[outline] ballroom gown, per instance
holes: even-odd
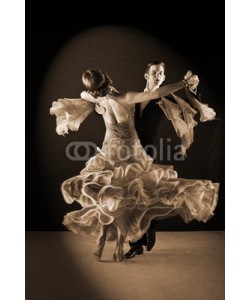
[[[116,237],[115,226],[119,226],[122,233],[126,237],[126,241],[136,241],[146,232],[149,227],[151,220],[165,219],[172,216],[179,215],[186,223],[194,220],[206,222],[213,216],[217,203],[219,184],[206,180],[178,178],[178,174],[171,165],[154,164],[152,158],[143,150],[134,125],[134,106],[123,102],[118,102],[128,114],[128,119],[123,122],[112,124],[105,122],[106,131],[103,143],[97,154],[88,160],[80,174],[64,181],[61,188],[64,199],[68,203],[78,202],[81,209],[67,213],[62,224],[75,233],[82,232],[89,234],[98,234],[100,230],[100,225],[111,225],[108,232],[108,239],[113,241]],[[71,130],[77,130],[86,117],[94,110],[93,104],[83,99],[60,99],[53,103],[50,113],[57,116],[57,134],[64,134]]]

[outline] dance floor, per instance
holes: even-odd
[[[224,232],[218,231],[180,232],[157,232],[157,243],[151,252],[144,251],[144,253],[131,259],[120,262],[113,262],[112,257],[115,246],[114,242],[106,244],[101,262],[95,260],[92,251],[96,238],[82,234],[76,235],[70,232],[36,232],[26,232],[26,300],[134,300],[224,300],[225,296],[224,289]],[[127,242],[124,247],[125,253],[129,248]]]

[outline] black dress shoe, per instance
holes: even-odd
[[[148,242],[147,243],[146,249],[147,251],[151,251],[155,244],[156,239],[156,235],[155,231],[150,231],[146,233],[147,235]]]
[[[136,247],[132,247],[125,255],[124,254],[125,258],[129,259],[134,257],[135,255],[139,255],[143,254],[143,247],[141,246],[134,246]]]

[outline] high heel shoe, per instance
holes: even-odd
[[[101,255],[96,252],[93,253],[93,254],[96,260],[99,261],[101,260]]]
[[[118,262],[119,262],[123,261],[123,255],[124,257],[123,252],[120,253],[117,253],[113,254],[113,261]]]

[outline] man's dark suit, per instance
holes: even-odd
[[[167,118],[158,103],[162,99],[150,100],[140,115],[140,103],[135,104],[135,127],[142,145],[144,148],[149,145],[153,145],[157,150],[158,141],[159,137],[158,134],[160,125],[163,120],[167,121]],[[194,91],[188,90],[187,92],[198,100],[200,101],[201,96],[199,90]],[[154,157],[154,163],[158,164],[162,164],[163,162],[159,160],[159,153],[156,153],[156,157]],[[176,104],[175,98],[171,95],[168,95],[166,98],[170,101]],[[150,147],[146,149],[147,154],[152,157],[154,153]],[[174,130],[173,125],[169,122],[170,129]],[[184,100],[188,103],[187,97],[184,98]]]
[[[142,145],[145,149],[146,146],[153,145],[157,150],[158,137],[157,133],[158,133],[161,122],[167,118],[157,102],[161,101],[159,99],[155,100],[151,100],[145,107],[140,116],[140,103],[136,104],[135,109],[135,127]],[[149,228],[147,232],[138,241],[134,243],[130,242],[130,247],[141,246],[148,246],[148,238],[152,232],[154,232],[156,227],[160,221],[156,220],[152,220]],[[200,93],[190,91],[191,94],[200,100]],[[153,150],[149,147],[146,151],[148,155],[153,156]],[[163,163],[159,161],[159,152],[154,159],[154,163]],[[172,96],[167,97],[170,101],[175,102]],[[149,250],[151,248],[150,246],[146,248]]]
[[[162,110],[157,102],[161,100],[160,99],[156,100],[152,100],[147,104],[142,112],[140,117],[140,103],[135,105],[135,127],[142,145],[144,147],[151,145],[157,148],[156,146],[157,142],[157,133],[162,120],[166,118]],[[147,232],[143,235],[141,239],[134,243],[130,242],[130,247],[139,246],[143,246],[141,245],[148,246],[148,237],[147,233],[153,232],[160,221],[152,220],[149,228]],[[146,150],[147,154],[152,157],[154,153],[152,148],[148,147]],[[157,155],[153,163],[158,163],[158,157]]]
[[[140,103],[136,104],[135,111],[135,127],[137,131],[140,140],[143,147],[145,147],[149,145],[152,145],[156,147],[157,142],[157,133],[162,120],[166,118],[162,110],[157,102],[161,101],[158,99],[156,100],[152,100],[147,104],[142,113],[140,117]],[[152,148],[148,148],[147,153],[151,156],[153,156],[153,153]],[[158,159],[157,155],[154,161],[154,162],[158,164]]]

